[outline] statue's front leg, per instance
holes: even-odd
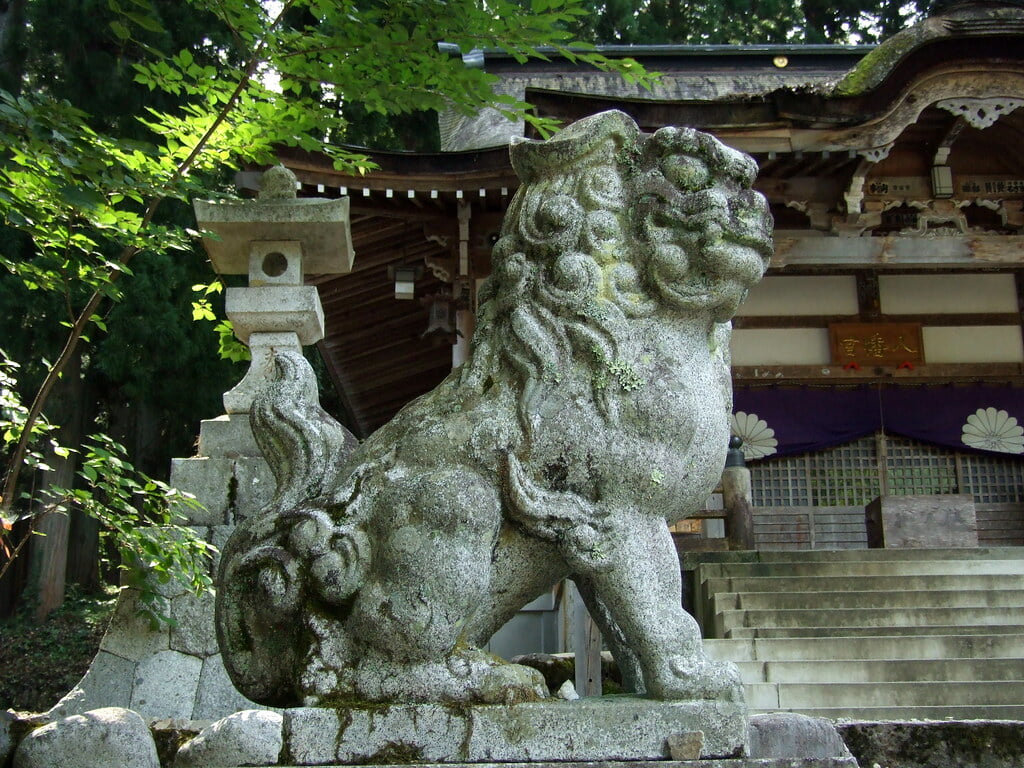
[[[491,594],[492,562],[501,524],[498,492],[492,484],[473,470],[457,467],[445,470],[435,469],[391,483],[380,496],[375,511],[375,557],[366,581],[354,601],[346,626],[358,664],[353,676],[358,695],[366,701],[479,701],[496,703],[532,700],[546,696],[542,677],[534,670],[506,663],[477,649],[474,621]]]
[[[710,699],[742,701],[744,695],[735,665],[709,660],[703,651],[698,623],[682,608],[680,566],[671,536],[663,519],[630,512],[616,512],[609,516],[610,529],[601,547],[603,558],[600,567],[580,573],[579,578],[586,583],[617,625],[623,640],[637,655],[647,694],[658,699]]]

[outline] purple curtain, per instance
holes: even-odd
[[[849,441],[880,430],[960,450],[978,450],[1019,456],[1024,455],[1024,389],[1007,386],[912,386],[837,388],[737,388],[734,397],[734,429],[751,445],[748,454],[751,458],[763,458],[818,450]]]

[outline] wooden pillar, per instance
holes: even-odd
[[[573,648],[575,656],[575,686],[578,694],[582,697],[600,696],[602,691],[601,648],[602,642],[600,632],[589,613],[575,584],[573,584],[571,593],[573,613]]]
[[[470,294],[462,298],[470,303],[468,308],[460,309],[456,312],[456,329],[459,335],[452,349],[452,368],[458,367],[467,359],[475,321],[471,297],[472,291],[471,284],[469,250],[471,207],[465,200],[459,200],[457,209],[459,236],[458,249],[458,260],[456,282],[453,286],[453,292],[460,281]]]
[[[726,534],[730,550],[755,550],[751,496],[752,498],[751,471],[745,466],[728,466],[724,469],[722,479],[723,501],[726,514],[725,518]]]

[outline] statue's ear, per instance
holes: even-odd
[[[620,147],[628,142],[637,143],[641,134],[634,120],[623,112],[616,110],[610,110],[578,120],[547,141],[536,141],[514,137],[510,144],[510,157],[513,167],[523,182],[528,183],[555,173],[562,173],[601,144],[611,139]]]

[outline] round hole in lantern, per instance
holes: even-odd
[[[264,256],[261,267],[265,275],[269,277],[278,277],[284,274],[288,268],[288,261],[284,254],[275,251],[267,254]]]

